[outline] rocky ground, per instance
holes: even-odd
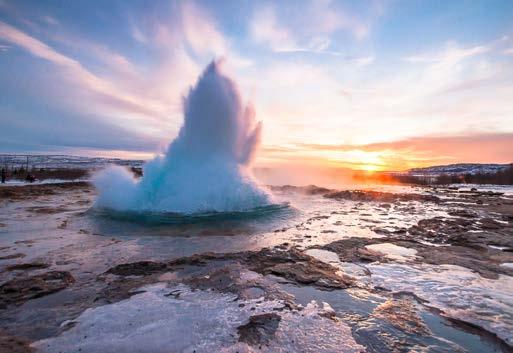
[[[0,188],[0,351],[5,352],[175,352],[250,352],[255,351],[282,352],[509,352],[513,351],[513,197],[497,192],[444,188],[407,191],[349,190],[339,191],[315,187],[275,187],[272,191],[299,210],[280,219],[255,221],[268,224],[262,229],[253,220],[212,226],[205,224],[142,227],[111,220],[105,225],[89,210],[94,199],[94,190],[86,183],[63,184]]]

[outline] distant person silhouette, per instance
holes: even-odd
[[[6,170],[3,168],[2,167],[1,174],[1,183],[4,184],[5,184],[6,180]]]

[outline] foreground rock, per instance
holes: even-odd
[[[27,271],[39,269],[43,269],[49,267],[49,264],[40,262],[34,262],[30,263],[23,263],[11,265],[7,266],[6,269],[8,271]]]
[[[354,284],[354,279],[341,273],[334,267],[305,254],[297,249],[265,248],[260,251],[222,254],[208,253],[181,258],[166,263],[145,261],[119,265],[109,269],[106,273],[121,276],[148,276],[176,270],[185,265],[194,266],[208,266],[215,262],[230,261],[231,266],[235,263],[243,266],[249,270],[265,275],[271,274],[285,279],[293,283],[304,285],[310,285],[327,290],[348,288]]]
[[[36,350],[29,346],[30,342],[25,339],[13,336],[10,335],[3,330],[0,329],[0,352],[5,353],[36,353]]]
[[[389,203],[391,202],[406,201],[440,202],[440,198],[436,196],[427,194],[401,193],[393,193],[365,190],[346,190],[342,191],[336,191],[325,194],[323,197],[340,200],[346,200],[367,202],[371,201]]]
[[[317,353],[333,335],[342,332],[328,351],[339,352],[344,342],[351,342],[352,336],[367,352],[460,351],[476,342],[452,341],[455,334],[464,339],[469,330],[482,336],[496,334],[507,344],[511,307],[506,275],[513,276],[513,200],[503,195],[474,192],[437,191],[436,195],[410,195],[363,191],[336,191],[312,186],[302,188],[290,187],[272,188],[278,191],[302,193],[300,199],[330,206],[307,209],[297,226],[289,225],[267,236],[275,241],[264,243],[248,243],[251,247],[286,242],[273,248],[232,253],[204,253],[170,260],[177,253],[151,252],[143,245],[130,254],[130,241],[118,240],[119,246],[107,245],[88,222],[94,217],[83,213],[64,218],[74,207],[58,203],[84,201],[82,191],[89,191],[89,186],[79,185],[67,191],[68,184],[46,194],[46,186],[35,186],[31,191],[15,190],[14,200],[41,196],[41,204],[23,208],[27,219],[56,218],[51,232],[66,240],[68,234],[91,243],[73,248],[63,247],[54,253],[35,258],[31,251],[48,245],[47,239],[28,240],[24,237],[5,244],[12,254],[2,259],[3,273],[14,279],[0,286],[0,304],[5,307],[1,318],[9,334],[40,342],[33,347],[49,352],[86,350],[96,346],[103,353],[119,332],[118,324],[126,325],[126,337],[135,337],[148,326],[156,341],[167,338],[169,346],[184,341],[184,332],[203,324],[202,338],[230,322],[234,325],[226,336],[240,352],[249,351],[273,352],[283,350],[301,351],[303,347]],[[6,335],[4,341],[0,341],[0,352],[30,352],[25,340]],[[56,349],[39,339],[59,337],[68,340],[70,349]],[[134,339],[125,351],[141,352],[148,348]],[[457,316],[465,327],[458,332],[443,319],[446,314],[453,324]],[[406,256],[393,257],[386,249],[406,248]],[[433,314],[445,331],[441,334],[433,324]],[[16,232],[14,220],[2,231]],[[205,239],[186,234],[186,241],[201,241]],[[213,304],[207,322],[205,315],[209,299]],[[44,299],[22,304],[61,290],[62,292]],[[228,316],[214,309],[224,306],[230,310]],[[73,284],[74,278],[64,270],[71,271],[77,282],[71,290],[63,290]],[[201,247],[199,251],[221,249],[213,243],[212,247]],[[320,309],[323,302],[334,307],[330,310]],[[99,330],[101,318],[110,318]],[[192,335],[190,348],[199,342]],[[168,327],[173,327],[177,335],[169,335]],[[60,196],[44,197],[62,192],[68,196]],[[364,350],[352,343],[355,352]],[[49,264],[60,271],[48,271]],[[460,303],[462,312],[453,311]],[[371,238],[376,232],[383,238]],[[236,323],[231,319],[242,314]]]
[[[252,270],[262,274],[273,274],[298,284],[307,285],[311,285],[323,289],[340,289],[347,288],[354,284],[354,279],[346,275],[339,273],[335,267],[317,260],[312,257],[307,255],[300,251],[294,249],[288,250],[264,249],[258,252],[249,252],[244,256],[244,260],[247,266]]]
[[[438,247],[430,246],[414,240],[405,240],[401,237],[397,238],[390,237],[380,239],[350,238],[337,241],[316,248],[327,250],[336,253],[341,262],[364,263],[377,262],[386,263],[391,261],[391,258],[380,252],[368,249],[367,246],[388,243],[408,249],[414,249],[416,252],[415,256],[407,260],[412,263],[424,263],[436,265],[440,265],[444,264],[461,266],[475,271],[485,278],[497,279],[500,274],[513,276],[513,269],[501,264],[513,262],[513,253],[487,247],[448,246]]]
[[[414,334],[425,335],[431,334],[430,330],[419,315],[417,309],[415,308],[416,304],[411,298],[407,297],[403,298],[393,298],[380,305],[374,310],[373,315],[374,317],[386,320],[391,324],[405,332]]]
[[[8,186],[3,186],[0,190],[0,200],[18,201],[36,198],[37,197],[53,195],[64,192],[67,190],[72,190],[76,191],[79,190],[83,192],[90,192],[91,187],[89,183],[85,182],[68,182],[66,183],[38,184],[38,185]]]
[[[26,276],[14,279],[7,282],[0,286],[0,308],[10,304],[20,305],[29,300],[41,297],[61,290],[69,286],[75,281],[69,272],[61,271],[51,271],[46,273],[30,276]]]
[[[252,346],[256,346],[269,343],[272,340],[282,318],[277,313],[266,313],[258,315],[252,316],[247,324],[238,327],[239,339],[240,342],[244,342]]]

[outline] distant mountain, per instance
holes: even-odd
[[[512,164],[488,164],[466,163],[459,164],[454,164],[438,166],[434,166],[422,168],[413,168],[408,171],[408,174],[413,175],[430,175],[435,176],[444,174],[449,175],[460,175],[469,174],[473,175],[478,174],[494,174],[500,171],[502,171],[509,167]]]
[[[64,155],[32,155],[10,154],[0,154],[0,166],[2,167],[6,166],[8,169],[15,168],[24,167],[28,164],[29,168],[58,169],[95,169],[104,167],[108,165],[118,165],[130,167],[140,167],[144,164],[144,160],[127,160],[115,158],[88,157]]]

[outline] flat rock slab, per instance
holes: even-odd
[[[46,273],[30,276],[26,276],[14,279],[7,282],[0,286],[0,308],[10,304],[20,305],[29,300],[41,297],[61,290],[67,287],[75,281],[73,277],[69,272],[63,271],[51,271]]]
[[[278,329],[281,318],[277,313],[266,313],[263,314],[251,316],[249,322],[246,324],[238,327],[239,341],[244,342],[250,345],[255,346],[268,343],[273,338],[276,331]]]
[[[22,338],[12,336],[3,330],[0,330],[0,352],[5,353],[37,353],[34,349],[29,346],[29,341]]]

